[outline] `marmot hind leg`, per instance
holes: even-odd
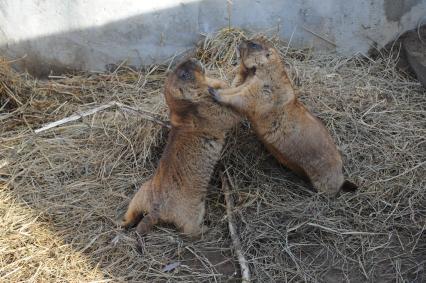
[[[183,233],[190,237],[197,238],[207,231],[207,227],[203,225],[204,218],[205,212],[205,201],[201,201],[193,204],[188,203],[184,204],[181,204],[181,207],[176,207],[175,220],[174,218],[175,225],[181,229]]]
[[[145,183],[137,192],[134,196],[130,202],[126,212],[123,218],[121,225],[124,228],[130,228],[138,224],[144,216],[143,215],[147,212],[149,208],[145,206],[145,195],[147,191],[146,188],[145,190],[146,185]]]
[[[336,196],[338,193],[341,187],[344,182],[344,178],[342,174],[340,173],[335,172],[330,174],[317,176],[314,178],[311,177],[311,181],[314,186],[318,191],[326,194],[329,196]]]
[[[151,212],[149,213],[143,217],[137,226],[136,231],[141,235],[145,235],[149,233],[152,229],[154,225],[155,225],[159,222],[159,218],[158,214],[154,212]]]

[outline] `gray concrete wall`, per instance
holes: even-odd
[[[0,2],[0,50],[2,54],[12,58],[25,57],[20,63],[21,67],[40,75],[46,74],[51,70],[61,72],[67,69],[104,70],[106,65],[127,59],[129,64],[136,65],[157,63],[192,47],[200,38],[200,34],[208,34],[228,25],[227,0],[159,0],[155,1],[137,0],[4,0]],[[286,40],[291,40],[291,45],[297,47],[314,47],[320,49],[334,49],[344,54],[365,53],[373,46],[380,47],[407,30],[415,27],[423,19],[426,23],[426,0],[255,0],[232,0],[230,21],[233,26],[258,31],[278,32],[279,36]],[[322,39],[312,33],[316,33],[328,40]]]

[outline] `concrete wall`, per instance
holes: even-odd
[[[115,63],[127,59],[129,64],[135,65],[157,63],[194,46],[201,34],[208,34],[228,25],[228,17],[227,0],[156,0],[3,0],[0,4],[0,50],[2,54],[12,58],[25,57],[20,63],[21,67],[40,75],[53,71],[59,73],[67,69],[103,70],[108,63]],[[257,31],[268,30],[278,33],[285,40],[291,39],[291,45],[297,47],[314,47],[320,49],[334,49],[345,54],[365,53],[373,46],[382,46],[406,30],[414,28],[423,19],[426,23],[426,0],[255,0],[232,0],[230,21],[233,26]],[[315,35],[311,32],[317,33],[328,40],[328,42]]]

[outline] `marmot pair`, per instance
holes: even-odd
[[[167,78],[165,84],[165,98],[169,108],[172,127],[167,144],[154,176],[141,187],[132,200],[123,220],[123,227],[129,227],[137,224],[137,231],[141,234],[145,234],[159,221],[173,223],[187,235],[198,236],[204,231],[203,221],[205,210],[205,197],[208,184],[225,142],[226,133],[241,120],[240,115],[246,116],[253,126],[257,135],[271,153],[284,165],[301,175],[309,178],[316,189],[329,195],[334,195],[341,190],[350,191],[356,189],[356,185],[344,180],[341,155],[324,125],[299,102],[277,51],[263,40],[242,41],[239,46],[240,60],[239,71],[232,84],[233,88],[228,88],[225,82],[207,77],[203,68],[199,62],[193,59],[187,60],[177,66]]]

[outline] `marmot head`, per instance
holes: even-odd
[[[199,89],[205,87],[205,70],[201,63],[198,60],[191,58],[180,63],[167,77],[165,85],[165,89],[166,99],[185,99],[191,101],[197,100],[204,93]]]
[[[165,99],[171,113],[171,122],[175,125],[185,123],[189,117],[198,116],[198,108],[199,102],[205,101],[210,98],[205,81],[205,72],[204,68],[198,60],[194,59],[189,59],[182,62],[167,76],[165,84]]]
[[[247,69],[251,69],[269,65],[275,60],[279,60],[279,56],[277,51],[264,40],[262,39],[254,39],[252,40],[246,40],[242,41],[238,47],[238,50],[241,62]]]

